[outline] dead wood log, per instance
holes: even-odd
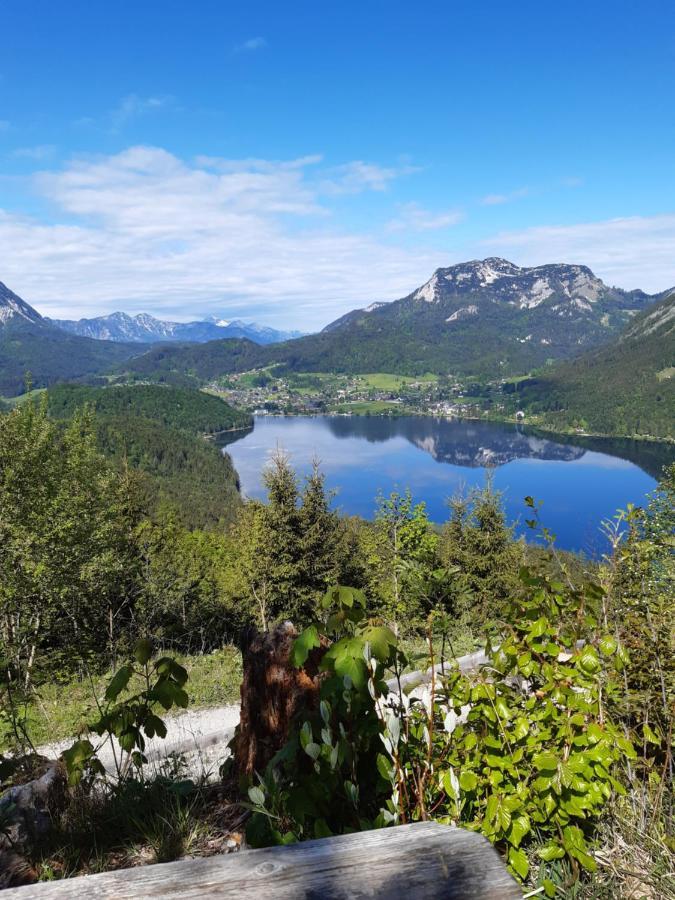
[[[287,740],[291,723],[301,710],[317,708],[320,682],[319,664],[328,645],[312,650],[304,667],[299,670],[290,663],[291,648],[298,632],[291,622],[284,622],[267,632],[250,631],[242,641],[243,673],[240,720],[233,741],[233,754],[238,776],[250,776],[265,769],[266,765]]]

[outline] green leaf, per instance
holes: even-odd
[[[600,671],[601,665],[595,648],[587,644],[582,650],[578,658],[578,666],[586,675],[593,675]]]
[[[545,895],[549,898],[555,898],[556,894],[556,887],[554,883],[549,879],[544,878],[542,883],[544,888]]]
[[[263,791],[259,786],[253,786],[248,789],[248,794],[249,798],[254,805],[260,807],[264,807],[265,803],[265,795]]]
[[[105,692],[105,699],[109,701],[114,701],[127,686],[133,674],[133,668],[129,665],[124,665],[115,674],[111,680]]]
[[[320,646],[320,639],[316,626],[311,625],[302,632],[298,636],[293,643],[290,656],[290,660],[292,665],[297,668],[301,668],[306,661],[311,650]]]
[[[529,872],[529,863],[526,854],[521,850],[511,847],[510,846],[508,854],[508,861],[511,867],[523,882],[526,879]]]
[[[599,641],[599,648],[604,655],[609,656],[616,652],[618,645],[616,640],[611,635],[604,635]]]
[[[376,764],[379,773],[385,781],[390,782],[393,772],[393,767],[390,759],[383,754],[377,754]]]
[[[647,723],[643,723],[643,736],[646,741],[653,744],[657,745],[657,746],[661,744],[661,740],[658,736]]]
[[[147,715],[144,725],[144,731],[149,738],[152,738],[156,735],[163,739],[166,737],[167,729],[163,720],[154,714]]]
[[[543,752],[535,755],[533,758],[533,766],[540,771],[551,772],[557,771],[558,764],[558,760],[556,756],[549,752]]]
[[[559,844],[552,840],[543,846],[539,848],[537,852],[540,858],[548,862],[565,857],[565,850]]]
[[[309,742],[304,748],[306,754],[315,760],[319,757],[321,750],[321,746],[314,742]]]
[[[149,639],[145,638],[141,638],[136,644],[134,648],[134,656],[140,665],[145,665],[150,659],[152,655],[152,645]]]
[[[529,832],[531,829],[530,821],[527,815],[521,814],[512,816],[511,826],[507,837],[510,843],[515,847],[519,847],[522,840]]]
[[[461,789],[466,792],[471,792],[475,790],[478,785],[478,778],[475,773],[468,771],[463,771],[460,775],[459,782]]]
[[[376,659],[381,662],[385,662],[390,658],[392,649],[397,646],[398,641],[393,631],[387,627],[383,626],[369,627],[362,632],[363,639],[369,643],[372,655]]]

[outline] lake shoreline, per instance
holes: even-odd
[[[328,417],[396,419],[411,417],[451,422],[476,422],[495,423],[525,427],[553,436],[577,438],[596,438],[612,440],[622,440],[675,446],[675,438],[646,435],[629,435],[617,433],[608,433],[558,429],[536,422],[495,415],[481,416],[450,416],[429,412],[408,409],[400,412],[342,412],[336,411],[314,412],[269,412],[253,414],[253,418],[321,418]],[[252,425],[223,431],[215,434],[246,430]]]
[[[486,477],[493,477],[495,488],[504,495],[508,520],[516,524],[516,533],[525,533],[523,497],[530,495],[544,502],[544,521],[559,537],[559,547],[596,558],[601,551],[600,523],[631,503],[641,507],[675,454],[673,444],[566,434],[551,434],[535,426],[520,423],[424,416],[357,416],[313,413],[256,415],[254,431],[222,436],[221,451],[228,453],[239,476],[242,496],[264,500],[265,492],[261,474],[277,446],[286,450],[301,482],[311,472],[311,459],[319,458],[329,489],[337,491],[335,507],[346,514],[371,520],[377,509],[377,497],[410,489],[415,502],[425,502],[430,519],[436,523],[448,520],[447,498],[484,487]]]

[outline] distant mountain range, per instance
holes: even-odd
[[[73,334],[94,339],[121,342],[134,342],[147,344],[165,342],[194,342],[201,343],[213,340],[231,338],[244,338],[263,345],[289,340],[302,336],[301,331],[282,331],[237,319],[229,321],[213,317],[203,320],[184,323],[161,320],[144,313],[132,316],[122,312],[117,312],[104,316],[76,320],[55,319],[47,320],[53,325]]]
[[[351,311],[320,332],[273,344],[281,333],[238,322],[166,323],[149,316],[128,317],[121,313],[77,323],[51,322],[0,283],[0,394],[20,394],[28,370],[35,386],[111,372],[137,379],[197,386],[228,373],[276,364],[291,371],[420,374],[426,372],[488,378],[542,372],[519,383],[517,402],[554,427],[576,427],[607,434],[673,436],[675,377],[675,288],[655,295],[609,287],[585,266],[561,264],[524,268],[495,257],[438,269],[426,283],[403,299]],[[255,329],[257,341],[241,333],[246,329]],[[63,329],[68,324],[81,330],[77,335]],[[220,339],[206,340],[214,332]]]
[[[166,377],[172,373],[210,379],[224,373],[277,363],[298,371],[327,371],[348,373],[383,372],[415,375],[427,372],[495,377],[526,373],[546,363],[575,356],[615,338],[631,318],[666,295],[608,287],[585,266],[561,264],[522,268],[504,259],[488,258],[437,270],[425,284],[401,300],[375,304],[351,312],[327,326],[322,332],[268,347],[257,347],[247,342],[210,342],[198,348],[169,348],[166,353],[148,353],[133,362],[132,371],[149,377],[154,372]]]
[[[53,325],[33,308],[0,282],[0,393],[10,397],[24,391],[27,372],[34,387],[43,387],[56,382],[110,371],[120,363],[139,351],[138,345],[101,341],[69,334]]]

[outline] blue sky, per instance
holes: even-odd
[[[317,328],[352,307],[402,296],[427,279],[435,267],[477,257],[500,254],[526,266],[559,260],[586,263],[609,282],[628,288],[663,289],[675,283],[675,9],[671,2],[464,3],[398,2],[229,2],[0,0],[0,279],[49,315],[81,316],[121,309],[183,319],[219,314],[302,328]]]

